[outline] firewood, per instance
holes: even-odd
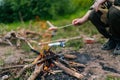
[[[63,59],[60,58],[58,59],[61,63],[66,64],[64,65],[70,68],[72,68],[69,64],[69,62]]]
[[[86,65],[79,63],[75,62],[71,62],[70,60],[69,64],[73,67],[81,67],[85,68],[86,66]]]
[[[47,75],[47,72],[45,73],[41,76],[41,80],[45,80],[45,76]]]
[[[39,64],[47,60],[52,59],[52,58],[58,57],[58,55],[50,56],[46,58],[42,58],[41,60],[38,55],[38,56],[39,59],[36,59],[32,64],[28,64],[24,66],[23,69],[21,69],[21,71],[17,74],[16,78],[19,78],[23,73],[27,69],[30,68],[36,65],[36,64]],[[40,60],[39,60],[40,59]]]
[[[28,34],[37,35],[43,35],[41,34],[33,31],[27,30],[25,31],[25,35],[30,35]]]
[[[10,72],[10,70],[3,70],[5,71],[0,71],[0,75],[2,75],[6,73]]]
[[[38,64],[35,69],[35,70],[27,80],[35,80],[35,79],[38,75],[43,69],[44,63],[43,63],[39,66]]]
[[[30,64],[25,65],[23,68],[23,70],[22,68],[18,74],[17,74],[16,78],[18,78],[22,75],[25,70],[34,66],[37,64],[42,62],[46,60],[47,59],[42,59],[38,61]]]
[[[3,39],[6,40],[7,39],[11,39],[13,36],[15,39],[16,35],[16,32],[14,31],[10,31],[12,32],[9,32],[5,35],[4,35]]]
[[[76,77],[78,79],[82,79],[84,77],[81,73],[80,75],[79,73],[72,70],[66,67],[62,64],[59,62],[53,60],[53,63],[60,68],[65,72],[70,75]]]
[[[22,75],[25,70],[32,67],[33,66],[35,65],[33,64],[27,64],[29,65],[25,65],[23,68],[23,70],[22,68],[18,74],[17,74],[16,78],[18,78]]]
[[[77,56],[69,54],[64,54],[64,57],[69,59],[73,59],[77,58]]]
[[[29,62],[27,63],[32,62],[35,60],[33,59],[24,59],[23,62]]]
[[[2,39],[0,39],[0,44],[2,44],[11,45],[9,43]]]
[[[49,73],[54,74],[63,72],[63,70],[50,70]]]
[[[21,43],[20,39],[18,39],[16,45],[18,48],[20,47]]]
[[[7,43],[11,45],[9,46],[13,46],[13,45],[9,39],[6,39],[6,41],[9,42]]]
[[[23,65],[14,65],[16,66],[12,66],[0,68],[0,72],[2,70],[12,69],[17,68],[21,68],[25,66]]]

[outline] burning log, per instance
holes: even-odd
[[[60,67],[63,71],[72,76],[76,77],[78,79],[82,79],[84,77],[81,73],[80,75],[79,73],[72,70],[66,67],[62,64],[59,62],[53,60],[53,62],[56,66]]]
[[[53,59],[59,56],[58,55],[54,55],[54,56],[48,56],[48,57],[42,58],[40,59],[40,57],[39,57],[40,55],[35,59],[35,61],[31,64],[26,65],[23,67],[23,69],[21,69],[21,71],[17,74],[16,78],[19,78],[23,73],[26,69],[30,68],[36,65],[37,64],[43,63],[45,61],[47,60]],[[40,59],[40,60],[39,59]]]

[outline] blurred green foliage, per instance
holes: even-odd
[[[36,17],[40,17],[40,19],[51,19],[49,20],[53,19],[55,20],[59,19],[59,16],[64,16],[68,14],[72,14],[76,12],[77,10],[81,10],[81,11],[89,8],[93,1],[91,0],[3,0],[2,4],[0,6],[0,14],[1,12],[0,18],[0,22],[5,22],[3,23],[8,22],[6,23],[10,22],[14,22],[22,20],[21,19],[21,18],[25,21],[32,19],[35,19]]]

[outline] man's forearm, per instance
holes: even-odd
[[[85,22],[89,20],[89,17],[91,13],[93,10],[88,10],[86,14],[82,17],[84,19],[84,23]]]

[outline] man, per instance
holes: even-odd
[[[102,50],[110,50],[114,49],[113,54],[117,55],[120,54],[120,0],[96,0],[93,5],[90,9],[82,18],[74,19],[72,22],[73,26],[74,24],[75,26],[80,25],[84,23],[89,20],[94,24],[97,29],[104,37],[109,39],[107,43],[106,43],[102,46]],[[100,6],[106,4],[107,2],[107,7],[108,11],[107,14],[107,18],[106,22],[103,22],[101,19],[101,18],[104,13],[102,13],[101,9],[100,11]],[[109,27],[109,31],[106,30],[106,27]]]

